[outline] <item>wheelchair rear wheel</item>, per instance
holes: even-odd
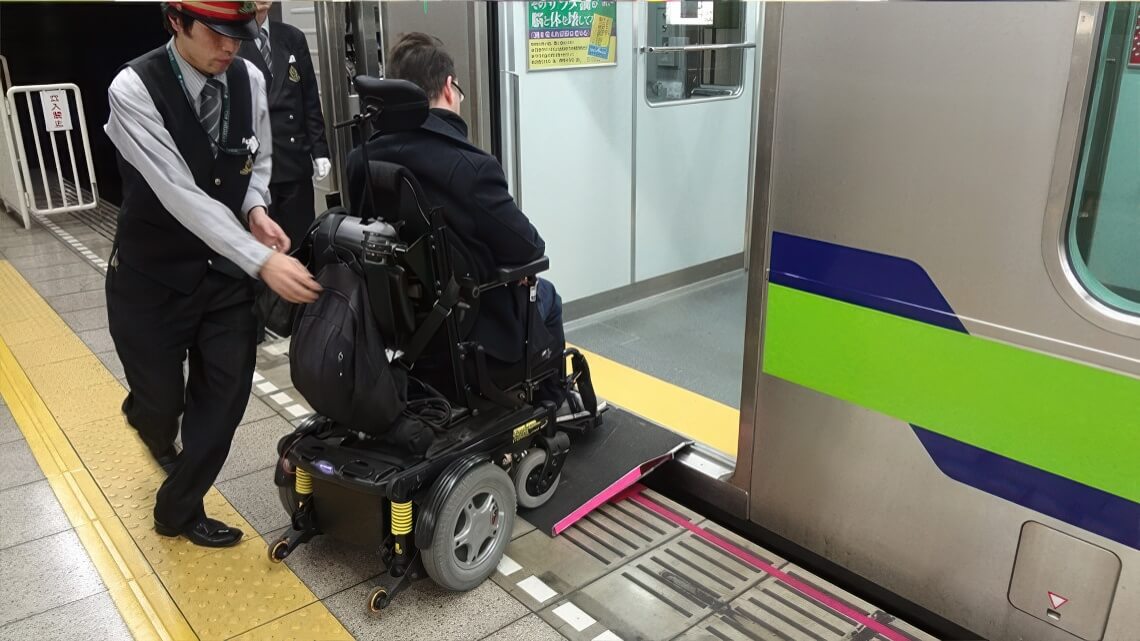
[[[286,513],[290,515],[296,510],[298,503],[298,497],[293,486],[284,487],[280,486],[278,488],[279,499]]]
[[[485,463],[470,470],[458,483],[440,507],[430,547],[421,550],[423,563],[429,576],[443,588],[455,591],[468,591],[478,586],[495,571],[510,540],[514,526],[516,506],[515,486],[505,471],[493,464]]]

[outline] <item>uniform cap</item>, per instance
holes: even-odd
[[[221,35],[243,40],[254,40],[258,33],[255,21],[256,5],[251,1],[184,0],[179,2],[170,2],[166,5],[181,13],[194,18]]]

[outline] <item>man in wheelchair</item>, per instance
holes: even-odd
[[[411,580],[427,576],[449,590],[471,590],[493,573],[510,540],[516,507],[536,508],[553,496],[570,449],[569,431],[588,431],[602,422],[584,355],[565,347],[559,298],[552,285],[536,275],[548,268],[544,242],[511,198],[498,162],[466,141],[466,126],[457,113],[463,94],[454,81],[454,65],[436,40],[414,33],[394,46],[388,70],[409,79],[355,78],[362,112],[346,124],[375,127],[376,136],[349,155],[349,196],[352,212],[336,206],[317,219],[305,237],[302,259],[324,287],[320,299],[302,308],[293,323],[289,362],[293,383],[317,413],[279,441],[275,481],[292,526],[269,547],[269,558],[277,563],[314,536],[323,534],[379,550],[387,570],[369,597],[368,607],[376,613]]]
[[[525,265],[545,256],[545,242],[509,193],[505,175],[497,159],[468,141],[468,126],[459,113],[465,95],[455,79],[455,64],[438,39],[419,32],[402,35],[390,50],[386,65],[386,78],[407,80],[424,90],[430,102],[430,113],[421,126],[414,129],[375,136],[364,149],[358,148],[347,157],[348,195],[356,203],[368,203],[365,155],[371,161],[386,161],[404,167],[418,179],[429,202],[443,209],[447,223],[467,251],[479,282],[487,282],[500,266]],[[482,344],[489,358],[504,364],[522,361],[526,317],[514,294],[508,287],[485,291],[469,337]],[[546,331],[531,337],[533,347],[560,354],[565,346],[561,299],[550,280],[538,278],[536,293],[537,312]],[[587,415],[579,393],[561,388],[556,378],[549,378],[542,384],[535,401],[552,401],[558,408],[557,421],[567,421]]]

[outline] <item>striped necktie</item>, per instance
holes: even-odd
[[[219,141],[219,134],[221,118],[222,96],[223,87],[220,81],[210,77],[201,91],[200,98],[199,117],[207,132],[212,143],[216,145]]]
[[[272,76],[273,70],[271,51],[268,32],[265,27],[261,27],[258,39],[259,41],[259,50],[265,61],[267,68]]]

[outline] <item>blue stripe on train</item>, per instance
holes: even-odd
[[[966,329],[932,280],[922,267],[910,260],[777,232],[773,234],[769,278],[771,282],[964,333]],[[912,428],[937,467],[950,478],[990,494],[1133,548],[1140,549],[1140,504],[941,435],[912,424]]]
[[[771,282],[965,333],[966,330],[932,280],[920,266],[909,260],[777,232],[773,236],[769,277]]]
[[[983,491],[1133,548],[1140,549],[1140,504],[938,434],[915,425],[910,425],[939,469],[951,478]]]

